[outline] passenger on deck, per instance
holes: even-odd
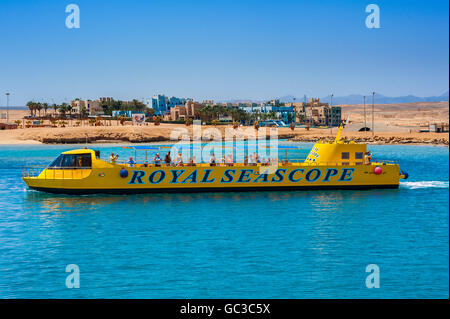
[[[371,151],[367,151],[365,154],[365,164],[370,164],[372,157],[372,153]]]
[[[147,161],[144,162],[144,167],[148,167],[149,166],[149,162]]]
[[[225,165],[226,163],[226,159],[225,155],[223,155],[221,160],[221,164]]]
[[[113,164],[115,164],[119,156],[120,155],[115,155],[112,151],[110,157],[110,162]]]
[[[136,164],[132,157],[130,157],[128,163],[131,168],[132,166],[133,168],[134,164]]]
[[[156,166],[158,167],[161,166],[162,160],[159,154],[160,153],[156,153],[155,157],[154,158],[155,167]]]
[[[249,161],[248,156],[245,156],[244,161],[244,165],[248,165]]]
[[[209,161],[210,166],[215,166],[216,164],[216,158],[214,153],[212,153],[212,154]]]
[[[250,165],[256,165],[257,161],[257,155],[255,151],[252,155],[251,153],[250,160]]]
[[[178,154],[175,160],[175,164],[178,166],[183,166],[183,160],[181,152],[179,153]]]
[[[165,159],[165,161],[164,159],[166,165],[170,165],[172,160],[171,161],[170,151],[166,154]]]
[[[229,166],[233,166],[233,156],[230,154],[229,154],[226,159],[226,164]]]

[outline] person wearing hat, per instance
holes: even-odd
[[[155,167],[156,166],[158,167],[161,166],[162,159],[160,157],[159,153],[156,153],[155,157],[154,158]]]

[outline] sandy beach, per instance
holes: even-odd
[[[412,144],[410,143],[448,145],[449,133],[441,133],[419,132],[420,128],[432,123],[448,122],[449,114],[449,102],[437,102],[435,103],[416,103],[375,105],[374,119],[375,135],[370,132],[357,132],[364,124],[364,105],[342,105],[343,118],[349,117],[350,122],[345,129],[342,136],[344,140],[353,140],[360,142],[383,144]],[[182,124],[171,124],[163,123],[157,127],[153,123],[143,126],[134,126],[129,122],[122,126],[114,120],[108,122],[103,126],[89,126],[86,121],[77,126],[76,120],[67,121],[66,127],[53,127],[23,128],[24,124],[23,117],[29,115],[29,111],[23,110],[9,110],[10,124],[17,120],[23,121],[19,129],[0,130],[0,144],[25,144],[58,143],[140,143],[171,141],[171,134],[175,134],[175,140],[187,132],[192,139],[192,126],[188,127]],[[314,142],[321,139],[326,140],[334,139],[338,128],[312,128],[308,130],[302,127],[293,131],[289,128],[278,128],[278,137],[295,141]],[[225,137],[225,129],[231,126],[220,125],[216,126],[202,126],[202,132],[211,128],[220,130],[221,134]],[[366,125],[371,128],[371,105],[366,105]],[[203,139],[209,139],[209,133],[203,133]],[[243,129],[252,130],[252,127],[241,127]],[[0,122],[5,122],[2,115]],[[5,110],[1,109],[0,113],[4,114]],[[50,124],[48,120],[44,124]]]

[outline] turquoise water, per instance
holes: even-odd
[[[47,164],[62,151],[75,148],[69,145],[40,146],[0,146],[0,298],[314,298],[449,298],[449,216],[449,149],[444,147],[424,146],[370,146],[375,158],[398,160],[411,177],[397,190],[331,191],[179,194],[116,196],[77,196],[55,195],[27,190],[21,179],[21,167],[30,164]],[[68,289],[65,285],[67,264],[77,264],[80,270],[80,289]],[[367,264],[378,264],[380,271],[380,288],[368,289],[365,285]],[[122,158],[131,155],[131,151],[108,145],[99,147],[104,158],[112,151],[119,152]],[[312,144],[299,144],[302,150],[289,150],[289,157],[305,157]]]

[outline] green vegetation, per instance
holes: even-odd
[[[275,112],[263,113],[257,111],[253,113],[248,113],[243,110],[239,108],[235,108],[227,107],[219,105],[209,106],[204,106],[199,112],[200,118],[205,122],[209,122],[211,123],[215,120],[219,120],[221,116],[228,116],[232,118],[232,123],[238,123],[247,124],[252,123],[256,121],[263,121],[272,119],[275,120],[280,118]]]
[[[66,118],[67,114],[70,118],[73,113],[73,108],[71,104],[66,103],[58,104],[54,103],[52,104],[29,101],[26,105],[30,111],[31,117],[58,118]],[[101,101],[100,105],[103,109],[105,115],[112,115],[112,111],[116,110],[123,111],[133,111],[146,113],[151,116],[155,113],[155,109],[147,108],[145,104],[135,99],[129,102],[125,101],[111,99]],[[89,114],[88,110],[84,106],[78,114],[78,118],[87,118]],[[49,114],[48,110],[52,110],[53,110],[52,114]],[[81,100],[77,98],[76,100]]]
[[[154,109],[149,108],[143,103],[135,99],[129,102],[125,102],[120,100],[109,99],[111,100],[105,100],[101,101],[100,105],[103,109],[105,115],[112,115],[112,111],[135,111],[141,113],[146,113],[152,115],[155,113]]]

